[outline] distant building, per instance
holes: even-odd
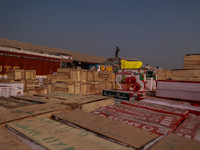
[[[17,69],[15,68],[30,70],[36,70],[37,75],[45,75],[53,72],[57,72],[57,68],[64,68],[73,67],[74,65],[80,68],[88,69],[90,64],[102,64],[105,60],[106,62],[106,58],[90,55],[80,53],[71,51],[54,48],[47,47],[31,44],[12,40],[4,39],[0,38],[0,74],[2,75],[6,74],[7,70],[10,69]]]

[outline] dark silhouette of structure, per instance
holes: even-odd
[[[116,48],[115,57],[118,57],[118,54],[120,50],[118,47],[118,45]]]

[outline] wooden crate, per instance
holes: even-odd
[[[115,89],[115,81],[110,81],[111,85],[111,89]]]
[[[25,74],[24,79],[27,80],[31,79],[31,71],[29,70],[25,70]]]
[[[171,79],[171,70],[163,69],[161,70],[155,70],[157,71],[158,79],[159,80],[166,80]]]
[[[192,55],[189,54],[184,56],[183,69],[196,69],[194,70],[200,69],[200,54],[190,54]]]
[[[46,87],[49,83],[49,79],[43,79],[43,85],[46,85]]]
[[[54,89],[52,84],[49,83],[47,87],[47,92],[48,94],[52,93]]]
[[[106,90],[106,82],[100,82],[100,93],[102,93],[105,88]]]
[[[71,69],[71,80],[72,82],[76,82],[77,81],[77,72],[79,72],[79,71],[77,71],[77,69]],[[79,76],[79,80],[80,80],[80,76]],[[79,74],[80,75],[80,74]]]
[[[81,83],[75,83],[74,86],[74,94],[81,94]]]
[[[46,86],[41,86],[43,87],[36,88],[36,94],[47,94],[48,92],[48,90]]]
[[[24,80],[24,70],[18,69],[12,69],[8,71],[7,74],[7,80],[13,80],[17,81]]]
[[[55,74],[47,74],[47,79],[51,80],[52,79],[56,79],[57,77],[57,75]]]
[[[26,90],[30,90],[35,89],[35,88],[40,86],[39,83],[39,79],[32,79],[28,80],[25,80],[25,88]]]
[[[64,82],[69,82],[73,80],[71,80],[72,72],[73,69],[69,68],[58,68],[57,71],[58,72],[57,77],[57,81]]]
[[[99,81],[98,75],[98,71],[95,70],[93,73],[94,75],[94,81]]]
[[[72,83],[70,83],[68,87],[69,87],[68,93],[70,94],[74,94],[75,92],[74,88],[75,90],[75,85]]]
[[[87,82],[91,82],[94,81],[94,71],[88,70],[87,73]]]
[[[66,75],[58,74],[56,80],[58,82],[68,82],[72,81],[71,78],[71,76]]]
[[[81,83],[81,94],[83,95],[87,95],[88,94],[87,87],[87,83]]]
[[[80,81],[82,82],[86,82],[87,80],[87,70],[81,69],[80,72]],[[78,81],[79,81],[79,80],[78,79]]]
[[[101,71],[99,72],[98,73],[98,80],[101,81],[113,81],[113,72],[109,72]]]
[[[171,79],[174,80],[190,81],[200,81],[200,70],[191,70],[185,69],[182,69],[178,70],[172,70],[172,75]]]
[[[30,72],[30,79],[36,79],[36,70],[29,70]]]
[[[106,89],[112,89],[112,86],[111,82],[106,82],[105,90]]]

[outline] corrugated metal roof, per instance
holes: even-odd
[[[66,50],[55,48],[48,47],[36,45],[23,42],[11,40],[0,38],[0,46],[2,46],[18,48],[31,51],[38,52],[55,53],[63,53],[69,55],[71,55],[73,59],[77,60],[76,61],[92,63],[102,63],[108,59],[105,58],[96,56],[85,54],[80,53]]]

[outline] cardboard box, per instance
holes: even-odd
[[[160,79],[157,83],[157,87],[156,94],[157,97],[165,98],[169,98],[174,99],[188,101],[196,102],[200,102],[200,82],[194,81],[184,81],[166,80],[165,81],[161,80],[160,82]]]
[[[150,123],[152,124],[161,126],[167,128],[171,129],[171,132],[175,129],[180,122],[181,120],[182,122],[182,117],[175,115],[170,115],[165,113],[161,113],[142,108],[131,106],[120,104],[115,104],[117,105],[107,106],[105,108],[106,110],[112,113],[114,113],[120,116],[120,115],[123,116],[128,119],[128,118],[132,119],[130,118],[136,119],[141,121]]]
[[[181,124],[180,125],[175,131],[174,133],[180,136],[183,136],[187,138],[192,139],[199,141],[200,141],[200,117],[192,114],[190,114],[188,118]]]
[[[0,97],[10,97],[11,93],[10,95],[11,88],[4,85],[0,85]]]
[[[119,70],[116,75],[116,90],[123,90],[130,91],[141,92],[145,92],[146,84],[146,71],[144,70]]]
[[[22,83],[6,83],[3,85],[10,87],[10,96],[23,96],[23,92],[24,84]]]
[[[91,113],[98,115],[102,117],[106,117],[112,120],[114,120],[131,126],[145,130],[149,132],[154,133],[158,135],[164,135],[170,133],[170,129],[168,128],[164,128],[166,127],[159,126],[145,122],[135,119],[130,119],[124,118],[120,116],[119,116],[116,114],[111,114],[97,110],[96,110]]]
[[[181,101],[177,101],[166,99],[159,98],[148,96],[143,96],[139,98],[142,100],[142,101],[155,104],[167,106],[175,108],[183,109],[189,111],[191,113],[198,115],[200,115],[200,107],[196,106],[191,106],[191,104],[187,102]]]

